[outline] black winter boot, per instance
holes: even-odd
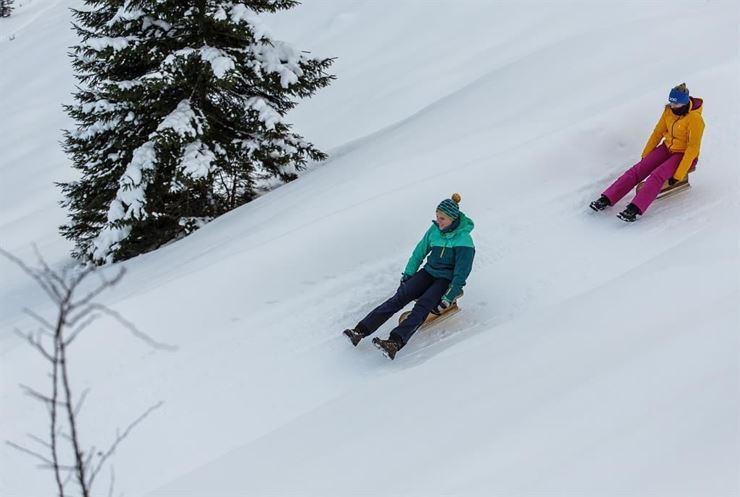
[[[396,339],[392,336],[389,336],[389,338],[385,340],[376,337],[373,339],[373,343],[376,347],[382,351],[385,356],[392,360],[393,360],[396,354],[404,345],[401,341]]]
[[[632,222],[636,221],[638,215],[642,214],[637,206],[631,203],[619,214],[618,213],[618,218],[626,222]]]
[[[601,211],[612,205],[605,195],[601,195],[600,198],[590,203],[590,208],[596,211]]]

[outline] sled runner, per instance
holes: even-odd
[[[671,186],[666,181],[656,198],[658,199],[672,196],[682,191],[689,189],[691,186],[687,177],[687,179],[678,182]],[[644,184],[644,181],[636,186],[636,193],[640,190]]]
[[[458,306],[457,301],[462,297],[462,293],[445,311],[440,314],[438,314],[433,311],[428,314],[425,320],[419,328],[420,330],[425,328],[436,322],[440,322],[459,312],[460,308]],[[405,311],[400,315],[398,323],[400,324],[410,315],[411,311]]]
[[[663,185],[659,193],[656,198],[658,199],[663,198],[669,197],[682,191],[689,189],[691,186],[689,182],[689,177],[687,173],[686,179],[678,182],[673,185],[669,185],[667,180]],[[644,180],[638,184],[636,188],[636,193],[644,186]],[[689,173],[693,172],[695,169],[695,162],[689,170]]]

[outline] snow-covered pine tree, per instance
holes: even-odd
[[[293,131],[283,117],[297,102],[329,84],[334,77],[326,73],[334,59],[314,58],[272,38],[256,18],[259,13],[290,9],[299,3],[293,0],[86,0],[86,9],[74,11],[80,43],[72,49],[73,64],[79,84],[75,104],[64,107],[76,122],[76,128],[65,133],[65,149],[82,175],[78,180],[59,184],[66,197],[62,204],[70,209],[70,222],[59,230],[76,244],[73,256],[99,264],[125,259],[157,248],[197,229],[200,225],[253,199],[261,183],[267,179],[292,180],[308,160],[323,160],[327,156]]]
[[[12,14],[14,0],[0,0],[0,17],[8,17]]]

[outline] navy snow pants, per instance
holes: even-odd
[[[360,321],[357,327],[358,331],[362,331],[366,336],[372,334],[387,320],[413,300],[417,300],[410,314],[406,320],[391,331],[390,336],[405,345],[423,322],[429,313],[438,305],[450,284],[450,280],[442,278],[435,278],[425,271],[421,270],[399,286],[395,294],[368,314],[365,318]]]

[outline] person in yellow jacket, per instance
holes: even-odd
[[[600,198],[589,204],[592,209],[599,211],[615,204],[640,182],[646,180],[635,197],[618,216],[622,220],[632,222],[636,220],[637,216],[645,213],[649,206],[655,199],[666,181],[671,185],[684,180],[698,160],[702,137],[705,125],[702,117],[703,103],[702,99],[690,96],[688,89],[684,83],[673,88],[669,94],[669,100],[642,153],[642,160],[630,168],[607,189],[603,193]]]

